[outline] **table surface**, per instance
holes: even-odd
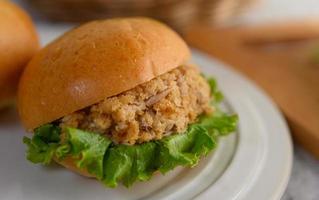
[[[319,18],[319,1],[317,0],[261,0],[262,2],[256,6],[254,10],[246,13],[236,19],[236,23],[265,23],[280,20],[296,20],[302,18]],[[294,145],[294,160],[292,172],[288,187],[282,199],[285,200],[319,200],[319,161],[310,155],[297,145]],[[56,34],[48,31],[47,26],[54,26],[62,31],[67,30],[68,26],[63,26],[56,24],[50,24],[37,20],[37,27],[40,33],[40,37],[42,44],[43,44],[56,37]],[[21,0],[13,0],[18,3],[21,4]]]

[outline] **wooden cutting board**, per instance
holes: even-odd
[[[186,40],[193,46],[210,54],[244,73],[262,87],[273,99],[277,103],[284,113],[291,128],[295,141],[302,145],[306,149],[319,159],[319,22],[302,21],[291,23],[282,23],[258,26],[218,28],[203,26],[205,25],[195,25],[185,35]]]

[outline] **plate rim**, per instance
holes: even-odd
[[[288,184],[292,168],[293,160],[293,147],[289,129],[287,123],[278,107],[264,91],[251,80],[235,69],[203,52],[196,49],[192,49],[193,58],[195,58],[196,62],[199,66],[204,65],[218,65],[219,70],[222,70],[224,74],[235,83],[232,85],[235,85],[239,82],[247,88],[253,93],[261,98],[264,103],[267,104],[267,107],[278,122],[277,126],[282,130],[281,139],[284,145],[280,146],[277,144],[276,148],[280,148],[284,150],[281,156],[283,158],[281,169],[275,169],[285,173],[280,174],[283,176],[276,178],[277,184],[273,183],[272,192],[266,194],[260,193],[258,197],[257,196],[253,197],[249,196],[251,193],[255,193],[261,189],[259,185],[250,185],[249,188],[242,188],[240,192],[234,195],[233,199],[268,199],[276,200],[281,198]],[[207,200],[209,196],[216,195],[214,188],[217,185],[212,185],[195,197],[196,200]],[[263,165],[259,165],[260,168],[271,167],[269,160],[278,155],[271,155],[269,153],[264,155]],[[228,93],[230,89],[221,89],[225,95],[227,100],[230,100],[230,105],[234,106],[234,101],[231,101],[232,97]],[[255,178],[254,183],[266,178],[259,171]],[[266,150],[269,150],[272,141],[269,137],[263,138],[268,141],[263,145],[266,145]],[[227,81],[222,79],[219,80],[217,75],[218,82],[223,84],[219,86],[224,86]],[[258,115],[265,117],[265,113],[259,112]],[[226,173],[233,169],[228,169],[224,172]],[[241,136],[241,132],[239,129],[239,139]],[[222,174],[221,180],[226,178]],[[238,152],[234,153],[238,155]]]

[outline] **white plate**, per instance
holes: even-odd
[[[215,76],[218,80],[220,86],[226,97],[225,109],[239,114],[240,120],[238,132],[222,139],[218,149],[212,154],[203,160],[197,168],[189,169],[179,168],[164,176],[157,174],[150,181],[136,184],[128,190],[122,186],[115,189],[107,189],[94,180],[84,178],[57,166],[46,167],[30,164],[25,158],[25,146],[21,143],[24,132],[17,120],[15,115],[10,116],[11,120],[5,120],[1,116],[0,127],[0,199],[9,200],[42,200],[75,199],[80,200],[109,199],[190,199],[207,200],[213,198],[219,200],[237,199],[268,200],[280,198],[288,182],[292,161],[292,147],[287,126],[281,114],[271,100],[256,87],[242,76],[218,62],[210,59],[198,52],[194,52],[194,60],[206,74]]]

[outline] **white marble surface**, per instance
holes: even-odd
[[[287,188],[282,200],[319,200],[319,160],[317,160],[297,145],[295,145],[293,167],[291,177]]]
[[[262,1],[259,5],[255,6],[255,9],[247,13],[236,19],[236,23],[263,23],[287,20],[295,20],[307,18],[311,19],[318,18],[319,20],[319,0],[259,0]],[[290,181],[287,189],[282,199],[285,200],[319,200],[319,160],[314,159],[314,158],[297,145],[295,145],[294,156],[294,163]],[[38,22],[38,29],[41,34],[41,40],[42,44],[46,43],[50,40],[56,37],[56,33],[48,32],[46,26],[54,26],[62,32],[68,29],[68,25],[62,26],[55,24],[49,24]],[[15,2],[21,3],[21,0],[15,0]]]

